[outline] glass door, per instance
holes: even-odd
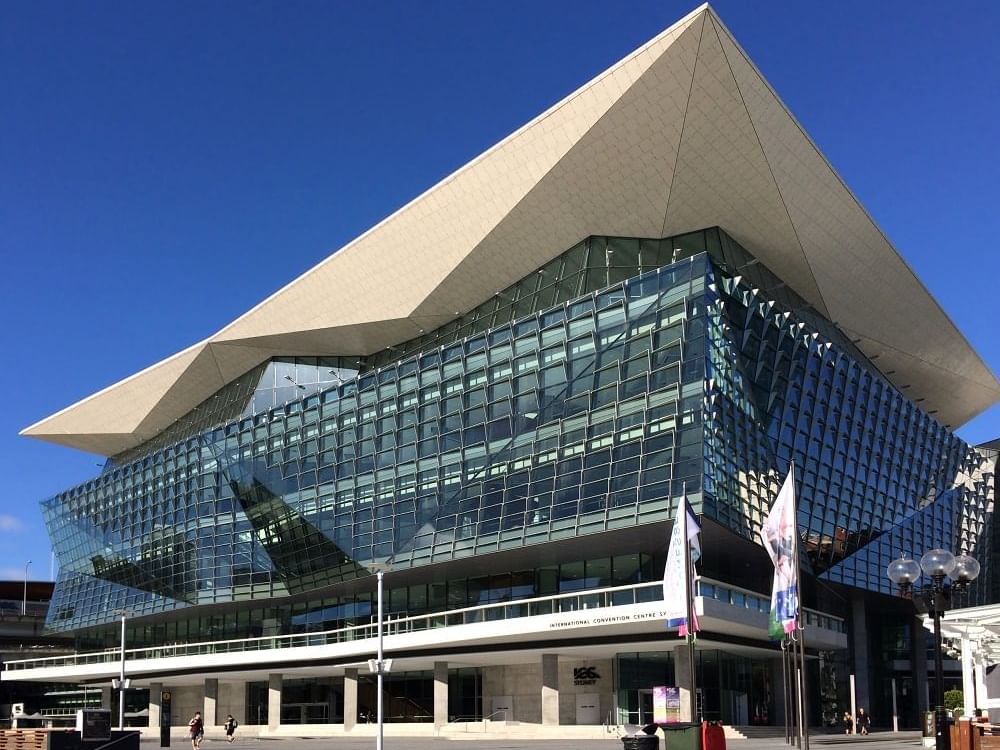
[[[639,694],[638,708],[639,706],[638,725],[643,726],[653,723],[653,691],[649,689],[638,690]]]

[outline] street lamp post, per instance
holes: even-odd
[[[120,614],[121,624],[120,668],[118,684],[119,700],[119,730],[124,731],[124,718],[125,694],[128,684],[125,675],[126,643],[126,623],[127,611],[121,610],[116,614]]]
[[[25,565],[24,584],[22,606],[22,616],[26,616],[27,589],[28,573],[28,569],[32,561],[28,560]]]
[[[377,735],[376,750],[383,750],[384,697],[383,691],[383,583],[384,571],[380,569],[377,572],[377,614],[378,620],[377,631]]]
[[[377,721],[376,750],[383,750],[384,704],[383,683],[384,675],[390,671],[392,660],[383,659],[383,578],[386,571],[391,570],[390,564],[382,563],[375,563],[368,566],[368,568],[376,571],[377,581],[377,657],[374,663],[370,663],[370,669],[376,673],[377,689]]]
[[[950,602],[952,592],[964,592],[980,572],[980,565],[975,559],[967,555],[956,556],[944,549],[933,549],[923,555],[919,563],[904,556],[889,564],[886,575],[899,587],[902,596],[916,594],[925,604],[933,620],[935,641],[935,750],[950,750],[950,738],[944,705],[943,655],[941,629],[941,617]],[[920,576],[921,572],[932,581],[929,585],[914,588],[914,583]],[[951,586],[944,584],[947,578],[951,578]]]

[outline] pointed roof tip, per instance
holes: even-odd
[[[690,16],[696,16],[700,14],[707,13],[712,16],[718,18],[718,13],[712,5],[708,2],[705,2],[693,9],[689,15]]]

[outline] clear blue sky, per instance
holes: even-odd
[[[31,558],[33,579],[49,576],[49,550],[37,502],[96,474],[98,458],[16,436],[19,429],[207,336],[690,11],[694,2],[513,1],[331,2],[63,2],[10,0],[0,4],[0,228],[3,410],[0,420],[0,577],[19,578]],[[876,2],[754,2],[722,0],[715,5],[721,17],[856,194],[994,371],[1000,371],[996,287],[1000,274],[1000,95],[1000,5],[993,3]],[[1000,437],[1000,409],[995,408],[959,431],[968,442]]]

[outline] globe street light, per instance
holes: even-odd
[[[899,587],[900,593],[905,596],[915,594],[922,600],[933,619],[935,640],[935,672],[936,694],[935,721],[935,750],[950,750],[950,739],[944,706],[943,655],[940,620],[954,593],[964,593],[980,573],[979,562],[967,555],[956,556],[946,550],[938,548],[925,552],[919,563],[904,556],[888,565],[887,577]],[[931,581],[930,585],[915,588],[914,583],[920,578],[921,572]],[[950,587],[944,583],[949,577],[951,581]]]

